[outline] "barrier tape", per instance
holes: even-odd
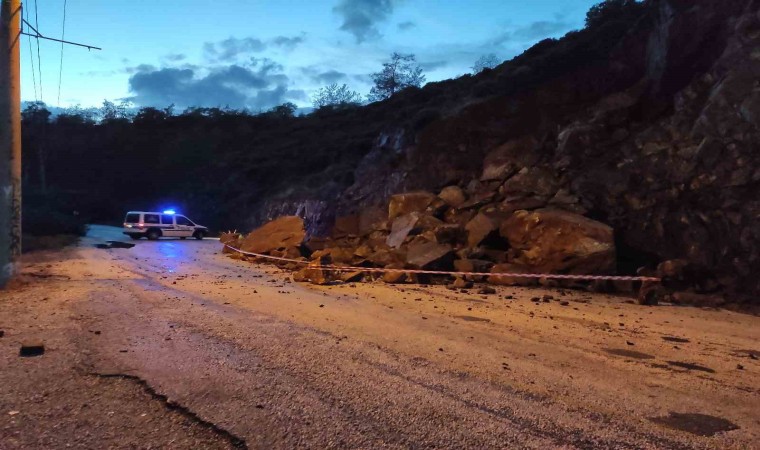
[[[656,277],[634,276],[592,275],[557,274],[513,273],[495,273],[473,272],[443,271],[439,271],[412,269],[374,268],[350,266],[342,266],[318,264],[307,261],[261,254],[257,253],[244,251],[224,243],[225,247],[243,255],[278,261],[294,263],[307,266],[310,269],[321,269],[348,272],[362,271],[363,272],[378,272],[385,273],[392,272],[460,276],[488,276],[522,278],[541,278],[567,280],[601,280],[624,281],[644,281],[659,282],[662,280]]]

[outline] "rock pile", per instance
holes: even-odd
[[[246,251],[312,262],[321,265],[474,272],[484,274],[476,279],[501,284],[531,284],[534,279],[488,275],[492,273],[515,273],[613,274],[616,263],[613,230],[608,226],[573,212],[550,207],[527,211],[518,208],[528,202],[508,197],[499,182],[488,185],[477,184],[464,189],[454,185],[445,187],[438,195],[427,192],[410,192],[390,196],[387,215],[376,221],[367,220],[371,212],[338,218],[330,237],[306,237],[303,220],[294,216],[285,216],[272,221],[246,235],[222,235],[222,242]],[[297,280],[322,284],[337,280],[359,281],[368,273],[359,271],[353,272],[330,271],[291,263],[288,268],[299,268],[293,277]],[[451,278],[400,272],[390,272],[377,276],[390,283],[426,281],[448,282]]]

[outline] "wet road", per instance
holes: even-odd
[[[29,292],[61,293],[64,316],[77,322],[66,351],[75,353],[78,372],[137,381],[210,427],[234,445],[261,448],[750,448],[760,439],[760,366],[756,359],[760,321],[755,317],[732,312],[670,307],[647,308],[627,303],[627,299],[553,289],[500,288],[496,295],[456,292],[435,286],[365,284],[319,287],[295,284],[274,268],[234,260],[222,255],[217,240],[138,241],[132,249],[96,249],[93,244],[111,239],[128,241],[109,227],[95,227],[77,250],[29,262],[25,271],[44,279]]]

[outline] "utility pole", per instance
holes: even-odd
[[[0,288],[4,287],[16,271],[16,264],[21,252],[21,131],[20,66],[19,51],[21,8],[20,0],[1,0],[0,15]]]

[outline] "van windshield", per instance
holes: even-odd
[[[139,214],[135,213],[129,213],[131,214],[127,214],[125,219],[125,223],[139,223]]]
[[[184,216],[180,215],[176,216],[176,221],[177,225],[191,226],[195,224],[194,223]]]

